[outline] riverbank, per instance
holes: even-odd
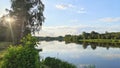
[[[120,39],[80,39],[79,42],[89,42],[102,43],[120,43]]]

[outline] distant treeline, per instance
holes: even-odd
[[[104,39],[109,40],[107,39],[112,39],[108,41],[116,40],[120,39],[120,32],[110,32],[100,33],[93,31],[91,33],[83,32],[82,34],[78,35],[65,35],[64,40],[64,41],[69,42],[79,42],[81,40],[88,40],[89,41],[93,39],[101,39],[100,41]],[[95,41],[96,41],[97,40],[95,40]]]
[[[60,36],[56,37],[37,37],[39,41],[55,41],[55,40],[59,41],[63,41],[64,39],[64,37],[63,36]]]

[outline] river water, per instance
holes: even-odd
[[[38,47],[38,48],[42,48],[43,50],[43,51],[39,53],[41,57],[42,58],[44,59],[46,57],[53,57],[58,58],[62,60],[67,61],[67,62],[75,64],[78,68],[87,68],[91,66],[94,68],[120,68],[120,48],[116,48],[110,47],[111,48],[97,46],[95,47],[88,45],[85,47],[81,44],[77,44],[73,43],[65,44],[65,42],[53,41],[48,42],[44,41],[42,41]]]

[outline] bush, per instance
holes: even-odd
[[[48,57],[44,60],[43,64],[49,67],[50,68],[76,68],[76,66],[74,66],[74,65],[67,62],[65,62],[55,58]]]
[[[5,55],[4,56],[3,61],[1,67],[2,68],[40,68],[40,66],[39,62],[40,64],[38,52],[39,51],[35,50],[34,45],[36,45],[36,39],[34,38],[30,35],[26,36],[28,37],[23,38],[22,43],[22,45],[14,46],[10,46],[7,51]]]

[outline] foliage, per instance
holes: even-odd
[[[43,64],[49,67],[50,68],[76,68],[76,66],[74,66],[74,65],[67,62],[65,62],[55,58],[48,57],[44,60]]]
[[[20,25],[24,28],[21,28],[25,31],[23,32],[27,32],[27,30],[30,30],[34,32],[34,31],[39,30],[39,28],[42,24],[42,23],[44,20],[43,12],[44,10],[44,4],[40,1],[42,0],[11,0],[11,5],[12,9],[10,13],[10,15],[15,16],[16,16],[18,20],[18,24],[20,22],[22,23]],[[30,27],[28,27],[29,24]]]
[[[74,42],[78,42],[79,38],[80,40],[79,36],[73,35],[65,35],[64,40],[66,43]]]
[[[25,37],[26,39],[21,40],[24,41],[24,43],[23,41],[24,46],[22,45],[14,46],[10,46],[7,51],[5,55],[4,56],[3,61],[1,67],[2,68],[39,68],[40,67],[39,64],[40,66],[39,62],[40,64],[39,58],[38,51],[34,49],[34,44],[35,46],[37,41],[34,39],[36,38],[34,38],[30,35],[29,35]]]
[[[93,31],[90,33],[83,32],[81,35],[66,35],[64,38],[64,39],[67,43],[70,42],[78,42],[82,41],[91,42],[108,42],[112,43],[115,42],[119,42],[120,36],[120,32],[114,32],[108,33],[108,32],[100,34],[100,33]]]
[[[55,41],[55,40],[59,41],[63,41],[64,37],[60,36],[56,37],[36,37],[40,40],[38,41]]]
[[[38,39],[36,37],[32,37],[31,34],[29,34],[25,37],[23,37],[22,41],[21,39],[21,44],[24,45],[26,46],[24,47],[33,48],[33,50],[35,46],[37,46]]]
[[[39,31],[42,25],[42,22],[43,24],[45,18],[43,14],[44,9],[44,5],[41,0],[10,0],[11,2],[11,7],[10,11],[9,9],[5,9],[8,11],[8,14],[4,15],[0,18],[0,22],[3,23],[7,23],[6,26],[9,27],[8,25],[10,25],[12,32],[14,35],[14,40],[16,44],[19,44],[21,38],[25,36],[30,33],[34,33],[35,31]],[[6,18],[10,18],[15,20],[13,21],[8,23],[8,21],[6,21]],[[11,34],[9,30],[8,33],[5,33],[9,35],[8,37],[12,35],[9,34]],[[4,33],[8,31],[6,29]],[[1,29],[0,33],[2,31]],[[1,34],[4,35],[6,34]]]
[[[8,48],[11,43],[12,42],[0,42],[0,64],[1,66],[1,62],[4,56],[4,52],[5,53],[7,48]]]

